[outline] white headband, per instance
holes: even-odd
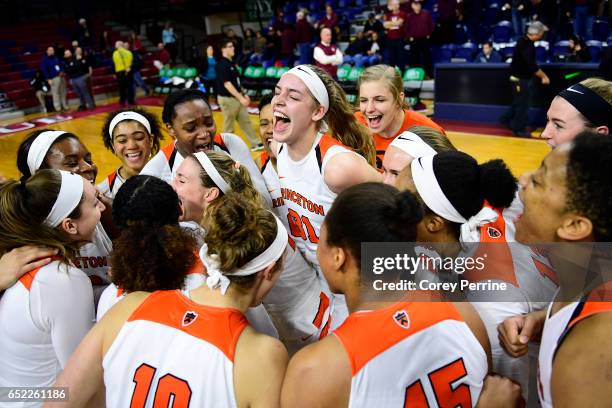
[[[414,133],[406,131],[399,135],[391,142],[390,146],[393,146],[401,150],[410,156],[415,159],[424,156],[435,155],[436,151],[424,141],[421,137]]]
[[[27,157],[27,164],[32,176],[41,166],[47,153],[52,145],[59,137],[68,132],[62,131],[44,131],[37,136],[31,145]]]
[[[78,175],[65,171],[59,170],[61,177],[61,185],[59,193],[53,206],[50,212],[46,218],[44,224],[53,228],[57,227],[64,219],[70,215],[79,204],[83,195],[85,179]]]
[[[428,155],[413,160],[411,164],[412,177],[416,188],[423,202],[436,214],[447,220],[461,224],[460,243],[478,242],[480,238],[478,228],[483,225],[497,220],[497,213],[488,207],[484,207],[476,214],[467,220],[458,212],[445,195],[438,182],[433,169],[433,160],[436,155]]]
[[[136,112],[132,111],[124,111],[116,115],[112,120],[109,126],[109,134],[112,141],[114,128],[121,122],[127,120],[132,120],[136,121],[144,126],[147,130],[150,135],[151,133],[151,126],[148,120],[142,115]]]
[[[231,188],[227,182],[223,178],[205,152],[198,152],[193,154],[194,156],[206,172],[208,176],[212,179],[216,186],[224,193],[231,191]]]
[[[283,254],[288,243],[288,235],[286,229],[278,218],[274,216],[277,227],[277,234],[271,245],[256,257],[228,275],[233,276],[246,276],[254,274],[266,268],[279,259]],[[219,289],[224,296],[231,282],[225,274],[219,269],[218,255],[214,254],[208,256],[208,245],[204,244],[200,250],[199,255],[207,270],[207,275],[206,284],[211,290]]]
[[[327,90],[323,82],[320,78],[311,68],[306,65],[299,65],[282,74],[282,75],[292,74],[300,78],[314,97],[324,108],[324,115],[329,109],[329,98]]]

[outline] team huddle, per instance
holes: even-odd
[[[359,81],[359,111],[355,113],[340,86],[320,68],[300,64],[282,75],[273,93],[259,102],[260,135],[266,149],[256,163],[243,139],[231,133],[218,133],[206,96],[198,90],[180,90],[167,96],[160,120],[174,141],[162,148],[159,118],[144,109],[125,109],[109,114],[102,130],[103,143],[121,162],[121,166],[96,185],[97,169],[91,153],[76,134],[48,129],[32,132],[19,147],[16,164],[23,178],[0,183],[0,387],[67,387],[70,397],[44,406],[169,407],[422,407],[611,406],[612,302],[606,277],[611,255],[592,246],[612,241],[612,142],[612,83],[591,78],[562,91],[552,102],[543,136],[553,148],[536,171],[516,179],[501,159],[479,164],[473,157],[456,149],[440,126],[405,106],[402,79],[394,68],[382,65],[367,67]],[[411,278],[415,282],[466,283],[459,299],[442,291],[405,291],[393,302],[367,297],[365,285],[372,271],[362,264],[363,243],[416,243],[414,256],[433,260],[476,256],[488,245],[496,246],[480,270],[461,272],[421,267]],[[498,300],[482,289],[484,282],[504,282],[505,292]],[[0,407],[39,406],[43,403],[0,403]],[[569,244],[580,244],[581,251],[567,250]]]

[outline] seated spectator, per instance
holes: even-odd
[[[361,67],[367,64],[369,60],[367,56],[370,49],[370,43],[365,36],[363,32],[358,32],[356,37],[354,39],[349,45],[345,52],[344,62],[350,63],[354,63],[356,67]]]
[[[169,65],[171,57],[170,58],[170,53],[165,49],[164,45],[161,41],[159,44],[158,42],[158,49],[154,56],[155,60],[160,61],[163,67]]]
[[[491,41],[488,41],[483,44],[482,49],[477,55],[474,60],[474,62],[487,63],[498,63],[502,62],[502,57],[499,52],[494,49]]]
[[[591,61],[591,56],[587,46],[584,41],[580,36],[576,35],[571,35],[569,39],[569,45],[570,55],[567,56],[566,61],[569,62],[580,62],[582,63]]]
[[[366,22],[364,26],[364,32],[367,37],[371,38],[374,33],[378,33],[378,38],[381,39],[384,35],[384,27],[381,21],[377,19],[374,13],[370,13]]]
[[[370,47],[367,53],[369,57],[369,65],[374,65],[381,62],[382,58],[384,42],[380,40],[380,36],[376,31],[371,35]]]
[[[35,94],[40,104],[42,113],[47,113],[45,98],[46,95],[50,95],[50,87],[44,76],[41,69],[37,69],[35,73],[33,78],[30,80],[30,84],[35,91]]]
[[[326,27],[321,29],[320,36],[321,41],[315,46],[313,55],[316,65],[326,71],[331,77],[336,78],[338,66],[343,63],[343,55],[339,48],[334,44],[332,44],[332,30]]]

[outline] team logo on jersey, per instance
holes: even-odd
[[[406,311],[404,310],[399,310],[394,313],[393,318],[396,324],[397,324],[402,328],[407,330],[410,326],[410,320],[408,315]]]
[[[494,239],[499,238],[502,236],[501,232],[497,229],[493,227],[489,226],[487,229],[487,234],[488,232],[489,237]]]
[[[190,325],[197,319],[198,315],[196,312],[190,311],[186,311],[183,317],[182,324],[183,327],[186,327]]]

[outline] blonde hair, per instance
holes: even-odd
[[[236,167],[236,162],[229,156],[223,153],[211,152],[207,152],[206,154],[221,176],[228,184],[233,192],[241,194],[243,198],[257,203],[260,205],[262,204],[261,197],[258,192],[254,187],[248,170],[243,166]],[[208,188],[218,187],[202,167],[200,174],[201,185]],[[201,167],[200,163],[194,155],[190,155],[189,157],[197,163]],[[223,195],[222,190],[220,195]]]
[[[599,78],[589,78],[580,82],[580,84],[590,89],[596,93],[609,104],[612,105],[612,82]]]
[[[404,88],[403,81],[399,72],[395,68],[388,65],[380,64],[378,65],[371,66],[365,69],[359,78],[358,83],[358,89],[360,89],[362,84],[366,82],[378,81],[382,81],[392,95],[396,103],[397,107],[403,110],[407,110],[410,108],[403,98]]]
[[[27,180],[23,177],[22,181],[10,180],[0,184],[0,246],[0,254],[25,245],[33,245],[57,248],[62,256],[66,258],[75,258],[79,250],[77,242],[73,241],[60,229],[47,226],[43,223],[55,203],[61,187],[61,176],[58,170],[44,169],[37,172]],[[68,217],[75,219],[81,217],[80,204]]]
[[[453,151],[457,150],[448,137],[442,133],[435,129],[429,127],[423,126],[413,126],[406,130],[413,133],[418,136],[438,153],[445,151]]]
[[[361,155],[366,159],[369,164],[375,167],[376,159],[376,151],[372,137],[368,128],[357,121],[354,115],[354,111],[352,106],[347,100],[345,93],[337,82],[326,72],[320,68],[315,66],[309,65],[310,68],[317,74],[324,84],[328,93],[329,99],[329,109],[324,118],[329,127],[331,136]],[[313,97],[317,108],[319,105],[318,101]]]

